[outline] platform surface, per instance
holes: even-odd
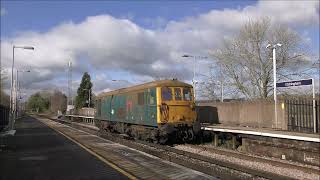
[[[227,132],[240,134],[244,134],[262,136],[278,138],[290,139],[295,140],[300,140],[314,142],[320,142],[320,134],[312,133],[305,133],[289,131],[277,130],[279,129],[259,128],[246,127],[238,126],[228,126],[220,124],[211,125],[209,124],[202,124],[202,129],[204,130],[220,132]]]
[[[41,180],[51,180],[55,179],[60,180],[84,180],[91,179],[95,180],[102,179],[128,179],[127,177],[98,159],[83,149],[79,146],[34,118],[29,117],[16,120],[16,132],[15,136],[9,137],[5,141],[7,146],[3,147],[0,151],[0,180],[20,180],[24,179]]]
[[[105,139],[100,137],[75,128],[69,126],[46,118],[40,117],[38,120],[59,132],[72,139],[98,154],[107,161],[112,163],[116,166],[123,170],[132,175],[137,179],[150,179],[154,180],[161,179],[194,179],[198,180],[211,179],[218,179],[208,175],[182,166],[159,158],[151,155],[128,147]]]

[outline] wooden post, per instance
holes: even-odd
[[[232,149],[236,149],[236,135],[232,135]]]
[[[216,133],[214,133],[214,137],[213,144],[214,142],[214,147],[218,147],[218,140],[219,142],[218,134]]]

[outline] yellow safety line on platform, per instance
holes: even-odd
[[[95,152],[84,145],[78,142],[74,139],[71,137],[70,137],[64,133],[54,128],[50,125],[46,123],[50,128],[61,134],[67,138],[81,147],[87,151],[91,154],[98,158],[98,159],[102,161],[113,168],[129,178],[129,179],[133,180],[137,180],[137,178],[124,170],[119,167],[113,163],[107,160]]]

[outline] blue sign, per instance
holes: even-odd
[[[276,86],[279,87],[288,87],[299,86],[308,85],[312,85],[312,79],[305,79],[307,80],[302,80],[292,81],[282,82],[276,83]]]

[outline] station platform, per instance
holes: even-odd
[[[243,127],[237,126],[228,126],[219,124],[215,125],[206,124],[202,124],[202,129],[207,131],[222,132],[226,132],[238,134],[244,134],[251,135],[268,137],[295,140],[311,142],[315,142],[320,143],[320,134],[310,133],[303,133],[290,131],[286,131],[274,129],[262,128]]]
[[[57,179],[61,180],[98,179],[129,179],[129,178],[101,161],[83,149],[79,146],[63,136],[36,119],[31,117],[25,117],[16,121],[16,134],[13,136],[0,138],[9,138],[4,141],[6,144],[0,148],[0,180],[19,180],[23,179],[42,180],[50,180]]]
[[[206,124],[202,124],[202,128],[205,132],[209,132],[214,136],[212,141],[215,147],[222,146],[231,146],[231,149],[237,149],[246,153],[262,156],[270,157],[289,160],[307,164],[311,165],[320,166],[320,134],[302,133],[298,132],[286,131],[274,129],[260,128],[227,126],[222,124],[212,125]]]
[[[40,117],[37,119],[67,137],[78,143],[84,148],[88,149],[99,156],[102,159],[112,164],[116,167],[131,175],[130,176],[130,179],[204,179],[216,179],[216,178],[203,173],[162,159],[132,148],[111,141],[97,136],[97,132],[88,133],[87,131],[82,131],[82,127],[85,127],[88,131],[88,128],[94,131],[97,129],[91,125],[87,124],[82,124],[75,122],[71,123],[67,121],[57,120],[50,120],[44,117]]]
[[[45,180],[54,179],[69,180],[78,179],[76,180],[107,179],[216,179],[216,178],[180,165],[176,164],[170,162],[128,147],[102,138],[96,135],[83,131],[78,127],[72,127],[61,122],[51,120],[44,117],[35,116],[24,118],[16,122],[16,127],[17,133],[8,142],[8,148],[0,151],[0,180],[22,179]],[[90,125],[85,124],[83,126],[89,127],[93,130],[97,130]]]
[[[94,116],[89,116],[79,115],[75,115],[69,114],[71,115],[64,115],[67,117],[72,117],[81,118],[94,119]]]

